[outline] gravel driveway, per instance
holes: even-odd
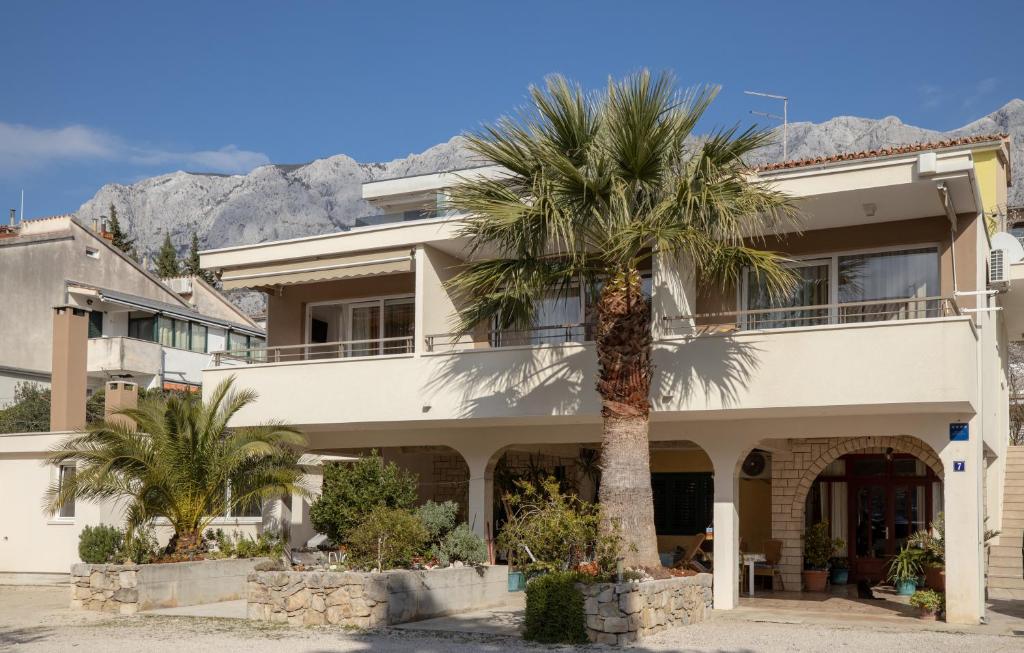
[[[67,592],[62,588],[0,587],[0,651],[52,652],[61,651],[100,651],[114,653],[172,653],[212,651],[227,653],[255,653],[288,651],[310,653],[381,651],[436,653],[483,651],[538,651],[551,649],[505,638],[435,634],[396,630],[369,634],[341,631],[336,628],[293,628],[285,626],[256,625],[236,620],[149,616],[117,617],[67,610]],[[668,631],[631,650],[648,651],[826,651],[830,653],[860,651],[909,651],[931,653],[946,651],[1024,651],[1024,638],[971,634],[886,630],[881,632],[869,626],[840,628],[827,625],[748,622],[723,613],[704,624]]]

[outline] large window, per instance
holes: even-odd
[[[98,338],[103,336],[103,321],[104,313],[101,311],[89,311],[88,332],[88,338]]]
[[[709,473],[652,473],[651,478],[654,502],[655,522],[656,532],[660,535],[693,535],[704,532],[713,522],[713,476]]]
[[[744,328],[780,328],[835,323],[844,323],[934,317],[940,316],[941,302],[935,298],[940,294],[938,249],[932,246],[907,249],[841,254],[798,261],[791,266],[797,278],[796,286],[788,295],[771,297],[764,283],[749,272],[745,272],[739,304],[748,311],[744,316]]]
[[[190,334],[189,349],[194,352],[201,353],[208,353],[208,348],[207,338],[208,334],[208,328],[204,325],[197,323],[190,323]]]
[[[327,358],[369,356],[410,353],[414,350],[415,299],[411,296],[364,299],[348,302],[332,302],[310,306],[308,320],[308,342],[315,346],[309,346],[307,355],[311,358]]]
[[[154,316],[150,315],[145,315],[141,317],[131,316],[129,319],[129,329],[128,333],[129,337],[141,340],[150,341],[155,341],[155,328],[156,320]]]

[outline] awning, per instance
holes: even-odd
[[[210,326],[223,328],[253,336],[264,337],[266,331],[246,325],[205,315],[185,307],[107,289],[95,288],[101,301],[119,304],[127,307],[175,318],[196,322]]]
[[[413,271],[413,257],[410,248],[301,260],[236,268],[225,271],[221,277],[223,289],[254,288],[278,285],[286,285],[409,272]]]

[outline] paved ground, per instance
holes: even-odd
[[[100,651],[114,653],[181,653],[182,649],[231,653],[275,653],[282,650],[306,653],[381,651],[436,653],[453,653],[549,650],[510,637],[491,635],[468,635],[395,629],[371,634],[343,631],[333,628],[297,628],[255,624],[235,619],[175,617],[161,615],[122,617],[68,611],[66,589],[0,587],[0,650],[36,653],[64,651]],[[881,629],[869,622],[820,623],[807,612],[794,611],[795,619],[768,611],[780,623],[764,620],[763,616],[745,614],[746,608],[728,613],[717,613],[707,623],[663,633],[632,650],[646,651],[729,652],[823,651],[828,653],[902,651],[931,653],[978,650],[988,653],[1024,651],[1024,637],[911,629],[918,624],[907,618],[905,627],[889,626]]]

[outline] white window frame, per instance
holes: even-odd
[[[829,311],[829,324],[835,324],[838,320],[837,309],[839,290],[839,259],[846,256],[926,249],[931,248],[935,250],[938,268],[938,280],[941,288],[943,274],[942,263],[942,242],[925,242],[869,248],[862,248],[800,255],[792,257],[792,261],[786,266],[795,267],[802,267],[829,260],[829,305],[833,307]],[[749,310],[749,269],[745,268],[741,276],[741,284],[737,291],[737,304],[741,312],[741,328],[745,329],[748,316],[743,312]]]
[[[366,354],[365,357],[396,356],[404,356],[411,355],[412,351],[405,353],[386,354],[383,349],[384,317],[384,303],[391,300],[404,300],[415,307],[415,294],[405,293],[386,295],[380,295],[339,300],[329,300],[307,303],[305,314],[304,345],[323,344],[311,342],[312,312],[315,307],[324,306],[337,306],[343,309],[339,331],[345,335],[342,341],[352,341],[352,326],[351,313],[353,306],[378,304],[380,312],[380,317],[378,331],[378,354]],[[413,339],[413,350],[415,347],[415,333]]]
[[[72,499],[71,506],[73,514],[69,516],[62,515],[64,508],[67,504],[62,505],[58,510],[48,521],[49,524],[61,525],[62,524],[74,524],[77,516],[77,507],[76,502]],[[73,463],[62,463],[52,467],[53,481],[57,486],[59,490],[63,484],[64,469],[74,469],[77,475],[77,464]]]

